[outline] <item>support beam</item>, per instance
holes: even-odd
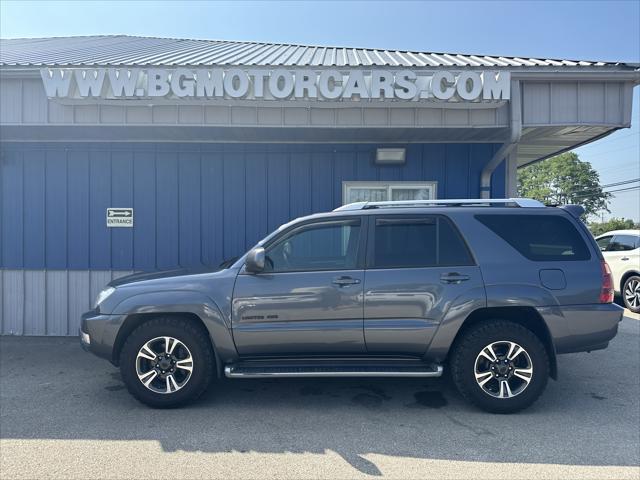
[[[517,145],[506,158],[505,161],[506,165],[505,178],[505,198],[513,198],[517,197],[517,173],[518,165],[517,158],[518,150]]]
[[[510,115],[510,133],[508,141],[501,146],[484,168],[481,173],[481,177],[480,192],[481,198],[491,198],[491,176],[495,170],[505,158],[509,156],[514,149],[517,149],[517,145],[522,135],[522,117],[521,102],[520,81],[512,81],[511,86]],[[506,195],[509,196],[508,190]]]

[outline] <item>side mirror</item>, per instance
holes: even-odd
[[[262,271],[265,266],[265,252],[264,248],[260,247],[256,247],[249,251],[246,257],[245,262],[245,268],[247,272],[254,273],[258,273]]]

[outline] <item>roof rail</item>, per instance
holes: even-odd
[[[507,199],[459,199],[425,200],[393,201],[366,202],[358,202],[344,205],[335,209],[334,211],[341,211],[358,210],[382,208],[399,208],[418,207],[441,206],[501,206],[527,208],[542,208],[546,206],[537,200],[525,198],[509,198]]]

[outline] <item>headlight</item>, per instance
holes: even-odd
[[[115,288],[111,287],[107,287],[100,292],[97,297],[94,304],[94,308],[96,308],[105,300],[115,291]]]

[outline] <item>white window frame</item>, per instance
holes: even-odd
[[[426,189],[430,191],[431,200],[437,199],[437,181],[418,182],[406,181],[344,181],[342,184],[342,205],[346,204],[349,197],[349,191],[353,188],[366,188],[377,189],[386,188],[389,202],[391,199],[391,193],[393,189]]]

